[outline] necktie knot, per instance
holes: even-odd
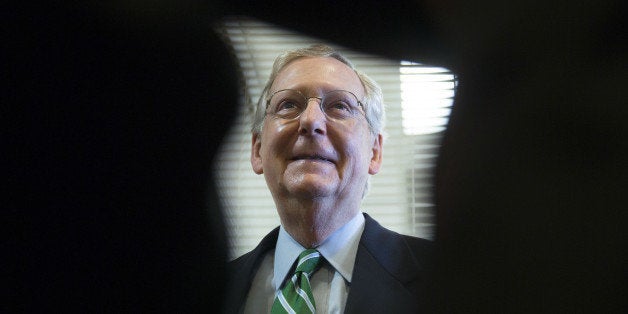
[[[320,253],[314,249],[308,249],[304,251],[299,255],[298,261],[295,272],[304,272],[309,276],[316,268],[319,262],[320,258]]]
[[[315,302],[309,280],[310,275],[314,272],[320,259],[320,253],[314,249],[307,249],[300,254],[294,274],[277,293],[271,310],[271,314],[296,313],[296,314],[307,313],[316,313]]]

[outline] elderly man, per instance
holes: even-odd
[[[359,209],[368,188],[369,176],[379,172],[382,161],[383,138],[382,133],[384,112],[381,91],[375,82],[355,69],[347,59],[327,46],[316,45],[288,52],[278,57],[258,105],[252,130],[251,164],[255,173],[263,174],[274,200],[282,225],[266,236],[254,250],[230,263],[232,278],[226,312],[263,313],[368,313],[390,313],[415,312],[419,309],[421,291],[426,288],[431,243],[426,240],[398,234],[384,228]]]

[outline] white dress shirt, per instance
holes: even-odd
[[[320,268],[314,273],[310,279],[312,290],[314,296],[317,313],[343,313],[350,287],[356,254],[360,238],[364,228],[364,217],[360,211],[355,217],[333,233],[322,243],[316,248],[324,259]],[[302,251],[306,249],[291,237],[281,225],[275,250],[269,251],[265,256],[254,278],[246,300],[244,313],[269,313],[276,294],[285,280],[293,275],[290,271]]]

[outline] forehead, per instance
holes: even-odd
[[[275,91],[283,89],[295,89],[300,91],[309,95],[337,89],[350,91],[360,98],[364,95],[364,90],[360,81],[355,71],[345,64],[336,59],[329,57],[305,57],[293,61],[283,68],[278,74],[271,87],[271,91]]]

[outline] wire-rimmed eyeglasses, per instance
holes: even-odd
[[[266,107],[266,114],[283,119],[290,120],[298,118],[307,107],[309,100],[313,98],[318,99],[320,108],[327,118],[334,120],[345,120],[352,119],[360,115],[360,111],[365,112],[364,106],[353,93],[345,90],[334,90],[327,92],[321,97],[308,97],[299,91],[291,89],[283,89],[273,93],[267,98]]]

